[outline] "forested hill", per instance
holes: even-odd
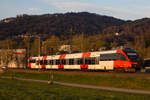
[[[103,32],[104,33],[109,33],[122,32],[127,35],[135,36],[140,35],[150,35],[150,18],[142,18],[144,19],[140,19],[133,21],[129,21],[124,24],[123,24],[119,26],[112,26],[104,29]]]
[[[63,35],[66,37],[70,35],[70,32],[73,36],[75,35],[83,33],[89,36],[95,34],[102,34],[105,38],[105,35],[109,35],[110,37],[117,32],[122,34],[121,38],[124,42],[125,41],[133,42],[136,36],[138,36],[142,35],[146,37],[150,37],[150,19],[148,18],[139,19],[134,21],[126,21],[112,17],[99,15],[97,14],[85,12],[81,12],[79,13],[75,13],[55,14],[35,15],[18,15],[17,17],[13,18],[8,18],[0,21],[0,39],[5,39],[10,37],[12,40],[14,36],[15,38],[19,35],[24,35],[28,34],[32,35],[32,34],[41,36],[42,39],[46,39],[50,38],[52,34],[53,34],[59,37]],[[113,38],[110,40],[113,41]],[[109,39],[104,39],[107,40]]]
[[[32,52],[37,54],[37,47],[39,46],[36,46],[37,42],[35,37],[37,36],[37,35],[41,37],[41,44],[46,45],[46,50],[49,51],[49,47],[54,46],[53,44],[55,44],[55,51],[58,51],[58,44],[60,45],[59,46],[63,44],[70,44],[74,46],[76,51],[90,51],[91,49],[96,50],[97,50],[102,47],[111,48],[124,45],[126,46],[130,46],[135,49],[136,49],[139,54],[141,58],[145,58],[150,57],[150,18],[146,18],[140,19],[133,21],[126,21],[111,17],[107,16],[103,16],[91,13],[86,12],[82,12],[78,13],[74,13],[56,14],[34,15],[20,15],[14,18],[8,18],[0,21],[0,40],[1,44],[0,48],[7,48],[10,44],[15,45],[10,47],[15,48],[26,48],[30,45],[27,44],[30,42],[31,49],[36,50]],[[34,38],[25,38],[27,34]],[[14,40],[8,44],[8,40]],[[52,42],[57,42],[55,43]],[[51,44],[48,43],[53,43]]]
[[[29,33],[30,34],[42,34],[43,39],[44,38],[46,38],[50,37],[51,34],[54,34],[58,36],[63,35],[67,36],[70,32],[71,30],[73,35],[78,34],[84,33],[89,35],[92,34],[97,34],[102,32],[102,30],[112,26],[119,26],[126,23],[125,21],[116,18],[105,16],[103,16],[91,13],[85,12],[82,12],[78,13],[72,13],[58,14],[54,14],[36,15],[20,15],[15,18],[9,18],[1,21],[0,24],[0,38],[12,37],[17,35]]]

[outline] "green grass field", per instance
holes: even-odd
[[[84,84],[93,85],[102,86],[113,87],[122,88],[137,89],[146,90],[150,90],[150,75],[142,75],[128,74],[117,74],[111,73],[113,74],[105,73],[100,73],[84,72],[61,72],[55,71],[54,74],[54,81],[66,82],[73,83]],[[28,72],[30,73],[24,72],[13,72],[13,73],[16,77],[31,78],[35,79],[48,80],[49,78],[49,73],[45,72]],[[7,72],[3,74],[2,75],[12,76],[12,72]]]
[[[82,88],[68,87],[57,85],[51,85],[42,83],[32,82],[28,82],[15,80],[7,79],[0,79],[0,100],[149,100],[150,96],[150,95],[133,94],[116,92],[105,91],[101,90],[87,89]]]

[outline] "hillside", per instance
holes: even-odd
[[[148,35],[149,34],[150,36],[150,18],[144,18],[142,19],[138,19],[138,20],[126,22],[126,23],[116,27],[117,26],[112,26],[104,29],[103,32],[111,33],[118,32],[124,32],[125,34],[132,35],[132,36],[135,35],[139,35],[143,34],[143,35],[147,34]]]
[[[72,13],[58,14],[54,14],[36,15],[22,15],[18,16],[15,18],[9,18],[4,20],[0,22],[0,38],[3,39],[9,37],[11,38],[17,35],[22,34],[27,34],[25,33],[34,34],[39,34],[43,37],[41,38],[46,38],[50,37],[51,34],[54,34],[58,36],[63,35],[67,36],[70,32],[71,30],[73,35],[78,34],[84,33],[89,35],[96,34],[100,33],[102,30],[111,26],[119,26],[127,22],[125,22],[125,21],[111,17],[98,15],[96,14],[86,12],[82,12],[80,13]]]
[[[40,36],[41,42],[41,44],[46,45],[46,50],[49,51],[51,47],[55,45],[57,47],[53,47],[57,53],[58,49],[57,45],[58,46],[60,45],[60,41],[64,44],[70,44],[75,46],[77,51],[84,51],[97,50],[102,47],[111,48],[124,45],[126,46],[130,46],[135,49],[136,49],[139,54],[141,58],[146,58],[150,57],[150,18],[146,18],[140,19],[133,21],[126,21],[107,16],[104,16],[96,14],[85,12],[81,12],[79,13],[74,13],[56,14],[34,15],[20,15],[14,18],[8,18],[0,21],[0,40],[10,39],[11,39],[15,42],[12,47],[13,48],[28,48],[28,46],[30,46],[34,55],[34,53],[38,54],[37,49],[38,47],[36,41],[35,36]],[[1,41],[1,45],[0,48],[9,48],[6,44],[10,45],[7,40],[5,41]],[[26,38],[24,38],[27,34],[28,35],[32,36],[31,40],[26,40]],[[74,37],[70,38],[68,38],[72,35]],[[23,37],[23,38],[20,38],[20,36]],[[28,44],[26,43],[30,43],[30,45]],[[48,41],[52,41],[52,44],[51,42]]]

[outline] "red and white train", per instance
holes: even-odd
[[[30,57],[28,61],[28,67],[31,69],[49,69],[74,70],[118,70],[131,71],[135,71],[137,67],[138,69],[139,63],[139,59],[138,55],[135,50],[134,50],[130,48],[127,48],[123,49],[116,50],[100,51],[83,53],[65,54],[59,55],[44,56],[36,57]]]

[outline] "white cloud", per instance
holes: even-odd
[[[150,6],[147,6],[143,8],[147,9],[145,10],[150,10]]]
[[[38,11],[40,9],[38,8],[28,8],[28,10],[33,11]]]
[[[69,11],[81,11],[86,10],[88,10],[86,9],[91,7],[91,5],[87,3],[73,2],[54,2],[53,4],[58,8],[65,11],[71,10]]]
[[[86,11],[94,13],[102,14],[104,15],[113,16],[118,18],[127,19],[136,19],[141,18],[145,16],[146,16],[146,14],[142,15],[139,11],[138,13],[138,10],[129,9],[127,8],[123,8],[111,7],[101,6],[97,4],[85,2],[81,2],[72,0],[40,0],[43,1],[50,2],[52,6],[53,5],[54,6],[59,10],[63,12],[79,12]]]
[[[149,14],[150,8],[150,6],[138,6],[136,7],[137,11],[138,13],[139,11],[139,17],[142,18],[146,17],[150,17],[150,12]]]
[[[93,4],[86,3],[80,2],[75,2],[71,1],[73,2],[53,2],[53,5],[61,10],[66,12],[68,11],[79,12],[84,11],[88,11],[90,12],[102,14],[116,17],[125,19],[127,18],[136,19],[136,18],[139,14],[137,12],[125,9],[116,8],[108,7],[104,7]]]

